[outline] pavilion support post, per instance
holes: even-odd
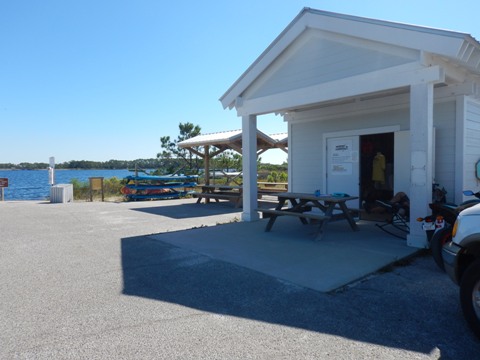
[[[253,115],[242,116],[242,144],[243,166],[243,206],[242,221],[255,221],[259,219],[259,214],[257,211],[257,159],[257,117]]]
[[[421,223],[416,221],[416,218],[425,216],[430,212],[428,204],[432,201],[433,165],[433,83],[422,83],[420,84],[411,85],[410,98],[410,132],[411,150],[410,197],[410,233],[407,238],[407,244],[414,247],[423,248],[428,247],[428,243],[425,232],[421,227]]]
[[[205,181],[205,185],[210,185],[210,162],[209,145],[206,145],[204,148],[205,152],[204,161]]]

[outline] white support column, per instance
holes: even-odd
[[[204,148],[205,154],[204,159],[204,163],[205,181],[205,185],[210,185],[210,153],[209,155],[210,150],[210,146],[208,145],[207,144]]]
[[[433,84],[429,83],[424,83],[410,86],[410,129],[411,151],[411,175],[410,192],[409,196],[410,200],[410,233],[407,239],[407,245],[424,249],[428,244],[425,232],[421,227],[421,223],[416,221],[416,218],[426,216],[430,211],[428,204],[432,202],[433,161]]]
[[[465,148],[465,124],[467,103],[466,97],[463,95],[457,97],[456,104],[455,138],[455,184],[454,202],[458,204],[464,201],[463,191],[465,184],[464,168]]]
[[[255,115],[242,116],[242,144],[243,166],[243,206],[242,221],[255,221],[259,219],[259,215],[257,211],[257,168],[257,119]]]

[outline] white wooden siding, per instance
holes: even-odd
[[[311,192],[317,189],[326,190],[323,181],[323,167],[325,146],[322,142],[323,136],[326,133],[377,128],[388,126],[399,126],[401,130],[409,130],[409,111],[408,107],[403,107],[381,112],[366,114],[351,115],[340,118],[331,118],[331,112],[328,119],[321,122],[323,112],[321,109],[302,112],[296,114],[294,119],[290,121],[289,165],[291,163],[291,183],[292,191]],[[434,125],[436,129],[436,171],[435,180],[447,189],[452,202],[454,197],[455,163],[455,101],[441,102],[434,105]],[[479,128],[480,137],[480,123],[476,123]],[[480,117],[480,107],[477,116]],[[410,156],[409,152],[404,156]]]
[[[465,151],[463,167],[464,173],[464,179],[463,190],[468,190],[479,191],[480,181],[476,179],[474,170],[476,162],[480,160],[480,103],[472,99],[468,99],[466,105],[465,138]]]
[[[399,125],[401,129],[408,129],[409,125],[409,110],[406,108],[379,113],[365,114],[357,116],[351,116],[339,119],[332,119],[324,121],[313,121],[321,116],[321,110],[310,111],[299,114],[291,125],[291,138],[292,144],[289,144],[290,157],[290,163],[292,167],[292,191],[305,192],[311,192],[317,189],[325,190],[325,185],[323,182],[323,173],[324,168],[323,164],[325,157],[325,146],[323,143],[323,135],[327,133],[374,128]]]
[[[297,42],[285,51],[256,81],[243,96],[246,99],[256,98],[324,83],[412,62],[418,59],[418,52],[365,41],[361,42],[357,39],[355,44],[351,41],[347,41],[338,37],[315,34],[314,29],[305,32]]]
[[[434,106],[433,118],[434,117],[433,125],[435,129],[435,172],[434,177],[435,181],[447,190],[447,200],[451,202],[455,202],[455,128],[456,106],[454,101],[436,103]]]

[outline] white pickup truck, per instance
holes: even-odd
[[[460,285],[460,300],[465,319],[477,337],[480,338],[480,203],[461,212],[457,218],[452,233],[452,241],[444,245],[442,251],[445,269],[454,282]]]

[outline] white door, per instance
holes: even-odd
[[[327,138],[327,186],[326,190],[328,194],[339,193],[345,193],[351,196],[359,196],[360,171],[359,168],[359,136],[350,136],[346,137]],[[359,200],[348,202],[348,207],[359,208]]]

